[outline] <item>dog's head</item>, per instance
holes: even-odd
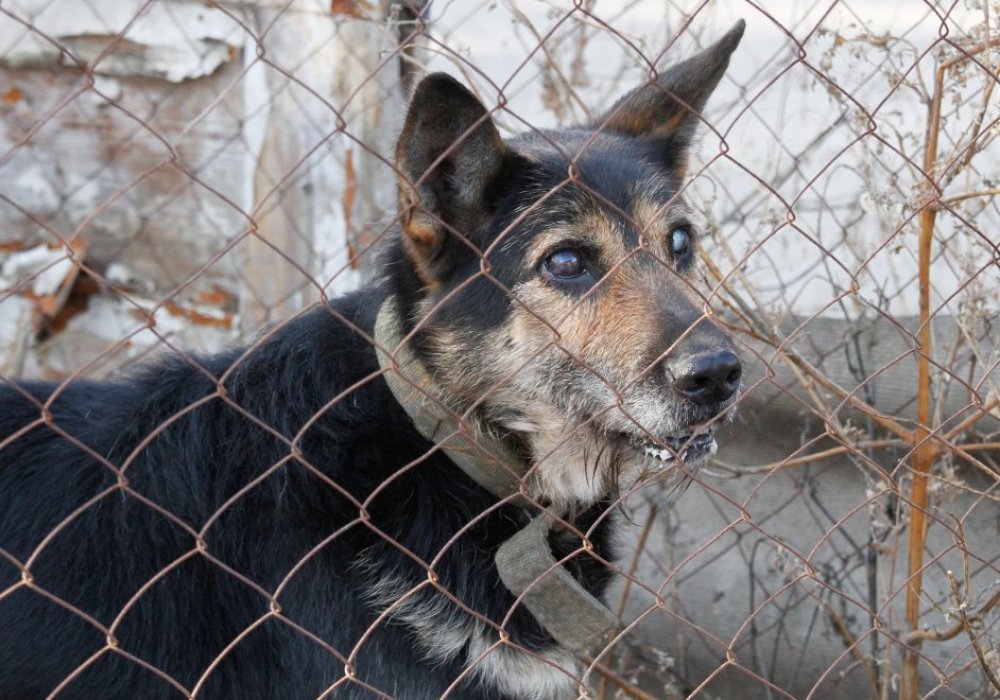
[[[717,43],[628,94],[591,124],[560,131],[532,131],[504,142],[485,106],[458,82],[444,74],[429,75],[417,87],[396,149],[402,234],[390,272],[409,324],[414,323],[416,351],[451,395],[476,411],[489,427],[518,437],[533,456],[532,482],[538,496],[561,502],[588,503],[607,494],[621,479],[679,464],[695,467],[714,451],[713,426],[732,404],[740,383],[741,365],[730,338],[708,319],[708,302],[693,284],[698,220],[682,199],[687,152],[704,108],[744,30],[741,22]]]

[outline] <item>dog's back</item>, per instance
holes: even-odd
[[[13,557],[0,562],[0,698],[44,697],[68,678],[62,697],[137,697],[177,697],[166,675],[190,690],[207,673],[202,690],[206,697],[313,697],[343,678],[347,654],[375,620],[362,603],[370,583],[353,556],[366,548],[391,569],[398,556],[383,552],[375,527],[418,549],[436,546],[391,517],[400,494],[391,487],[369,504],[369,523],[360,522],[358,505],[397,468],[418,457],[406,444],[418,444],[381,380],[362,382],[377,369],[365,342],[324,309],[289,324],[244,359],[239,352],[213,359],[179,358],[148,368],[122,383],[29,384],[0,387],[0,549]],[[407,677],[420,656],[402,635],[377,637],[352,663],[361,678],[387,691],[426,687],[426,697],[438,697],[447,688],[431,676]],[[365,325],[364,311],[349,300],[339,308]],[[346,683],[337,697],[368,696],[359,684]],[[357,382],[357,388],[324,410],[324,404]]]
[[[84,670],[66,686],[69,697],[129,697],[135,688],[157,688],[151,695],[171,696],[169,686],[142,665],[148,660],[190,689],[217,655],[264,612],[266,599],[240,580],[240,573],[256,580],[262,572],[253,568],[273,565],[290,552],[260,528],[280,528],[282,511],[251,514],[254,498],[230,510],[204,532],[204,553],[199,553],[199,532],[228,496],[279,459],[279,441],[218,396],[210,374],[226,367],[225,359],[201,370],[179,358],[146,370],[124,383],[106,384],[75,381],[64,386],[36,385],[0,388],[0,434],[7,438],[0,454],[0,546],[20,563],[4,562],[1,585],[9,591],[0,604],[0,688],[17,689],[18,697],[43,697],[76,669]],[[260,404],[253,387],[238,381],[230,383],[244,399]],[[258,392],[282,391],[281,385],[260,381]],[[222,660],[218,679],[226,678],[232,662]],[[271,556],[256,557],[262,544],[272,544]],[[242,668],[250,676],[267,655]],[[30,579],[22,580],[21,568],[30,571]],[[216,556],[232,573],[210,560]],[[257,362],[242,369],[252,374]],[[289,529],[289,540],[300,533]]]

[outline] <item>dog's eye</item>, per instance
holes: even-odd
[[[691,237],[689,232],[682,228],[676,228],[672,231],[671,238],[671,249],[675,260],[685,257],[691,251]]]
[[[558,250],[547,257],[544,261],[543,265],[545,270],[555,278],[562,279],[570,279],[578,277],[585,273],[586,271],[580,251],[571,248]]]

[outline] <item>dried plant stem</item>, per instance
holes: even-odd
[[[795,457],[790,457],[777,461],[761,465],[751,466],[745,466],[729,463],[716,458],[712,461],[714,466],[739,475],[767,473],[777,469],[811,465],[824,460],[868,450],[887,448],[899,448],[908,444],[901,440],[870,440],[857,442],[850,445],[833,447],[825,450],[811,452]],[[976,448],[980,447],[978,442]]]
[[[1000,589],[971,616],[966,616],[965,621],[961,620],[947,630],[941,631],[930,629],[923,630],[919,629],[911,631],[905,636],[904,641],[911,645],[922,640],[933,641],[946,641],[954,638],[964,631],[967,625],[977,623],[989,612],[1000,604]]]
[[[986,658],[979,640],[976,635],[962,599],[959,587],[952,572],[948,571],[947,576],[952,592],[959,621],[959,626],[961,630],[966,632],[980,665],[988,679],[996,690],[1000,690],[1000,681]],[[969,579],[966,574],[966,582]]]
[[[920,212],[920,231],[918,265],[919,285],[918,374],[917,425],[913,433],[913,479],[911,488],[908,551],[908,576],[905,606],[907,624],[911,632],[920,629],[920,595],[922,587],[923,554],[927,536],[928,476],[938,451],[930,437],[930,407],[931,305],[930,296],[931,282],[930,275],[934,226],[941,192],[935,191],[937,184],[928,187],[928,196]],[[999,42],[995,40],[973,47],[959,56],[941,64],[936,72],[925,143],[923,170],[928,182],[935,183],[938,155],[938,138],[941,126],[941,109],[944,92],[944,78],[948,70]],[[921,638],[917,637],[904,653],[899,700],[916,700],[919,694],[918,664]]]
[[[862,670],[869,687],[870,697],[878,698],[878,677],[873,659],[866,657],[857,639],[851,631],[848,623],[844,618],[828,601],[824,600],[813,591],[808,591],[809,596],[825,611],[834,631],[841,639],[845,647],[854,658]]]
[[[930,393],[930,362],[931,344],[930,321],[930,269],[932,241],[936,211],[933,207],[925,206],[920,214],[919,271],[919,300],[918,363],[917,426],[913,434],[914,452],[912,461],[913,475],[910,499],[908,554],[908,577],[905,606],[907,623],[911,631],[919,628],[923,557],[927,531],[926,519],[928,474],[934,461],[934,446],[929,439]],[[941,89],[942,73],[939,68],[932,105],[924,167],[928,177],[932,176],[937,150],[937,137],[940,121]],[[899,700],[915,700],[918,696],[918,663],[919,639],[904,654]]]
[[[1000,188],[987,189],[989,190],[969,192],[943,199],[942,199],[938,208],[950,206],[970,199],[991,197],[1000,195]]]
[[[659,507],[653,503],[648,514],[645,525],[641,533],[633,555],[616,613],[619,620],[623,617],[632,585],[636,575],[642,554],[645,550],[653,525],[658,519]],[[607,685],[610,678],[603,674],[595,697],[605,698],[607,694]]]
[[[620,692],[624,693],[627,697],[639,700],[656,700],[656,698],[641,690],[606,666],[596,661],[589,661],[595,672],[603,678],[615,684],[618,688]]]
[[[747,326],[729,326],[734,332],[741,333],[768,346],[776,351],[776,357],[784,361],[795,376],[796,381],[809,395],[818,410],[829,410],[824,401],[813,389],[815,384],[832,393],[836,398],[862,413],[887,431],[908,442],[912,441],[913,433],[891,417],[879,412],[852,392],[848,392],[827,377],[807,360],[785,344],[775,331],[769,329],[768,325],[732,287],[730,281],[712,261],[705,259],[706,268],[720,286],[736,304],[743,313],[739,314]],[[754,298],[757,308],[764,308],[764,303]],[[743,285],[749,288],[749,283]]]

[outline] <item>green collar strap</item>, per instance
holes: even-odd
[[[518,456],[515,449],[501,438],[476,429],[448,399],[442,388],[407,345],[394,297],[389,297],[380,308],[374,331],[378,361],[388,386],[421,435],[439,448],[474,481],[499,499],[529,509],[537,507],[525,494],[522,480],[531,465]],[[495,559],[502,582],[557,642],[573,650],[585,650],[617,624],[617,617],[595,597],[589,594],[552,554],[547,540],[554,518],[544,511],[500,546]]]

